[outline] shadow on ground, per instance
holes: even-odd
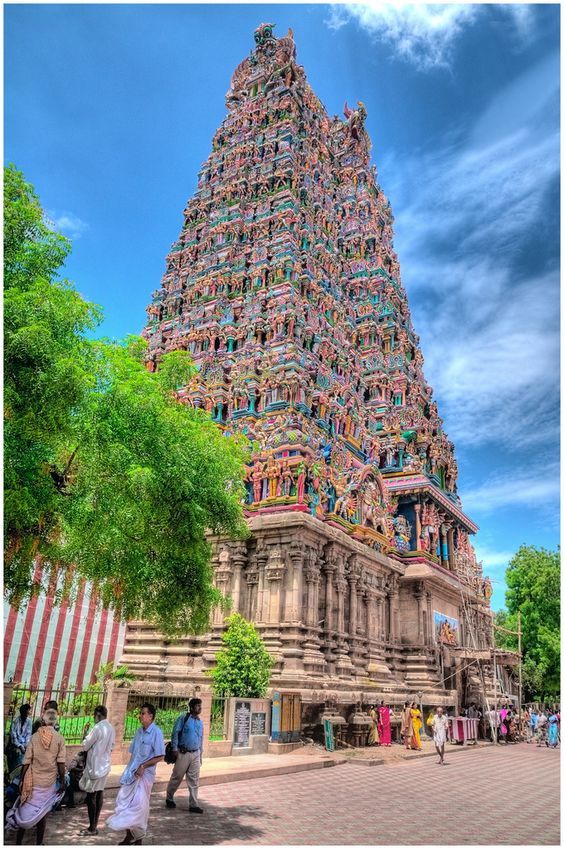
[[[239,842],[247,844],[259,842],[266,830],[258,825],[258,821],[271,826],[279,817],[260,808],[247,805],[229,807],[206,804],[204,815],[188,813],[188,800],[180,798],[176,810],[164,808],[164,800],[157,798],[152,802],[148,831],[143,845],[184,845],[188,844],[211,845],[229,842]],[[79,836],[80,829],[86,827],[88,823],[86,808],[82,806],[72,809],[65,808],[49,815],[45,837],[45,845],[116,845],[124,836],[124,832],[114,832],[104,827],[105,820],[113,812],[113,799],[109,799],[103,810],[98,836]],[[35,845],[35,829],[31,829],[24,835],[24,845]],[[14,845],[16,833],[8,830],[5,834],[5,845]]]

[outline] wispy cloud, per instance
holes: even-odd
[[[557,506],[560,496],[560,483],[558,462],[552,462],[547,465],[540,464],[535,471],[534,467],[515,469],[511,475],[503,474],[494,474],[478,485],[462,492],[465,509],[477,515],[486,514],[506,508],[523,507],[540,507],[548,504]]]
[[[373,1],[369,3],[331,4],[327,26],[336,31],[353,20],[376,41],[388,44],[398,58],[409,62],[421,70],[449,66],[454,46],[461,33],[487,11],[487,6],[468,4],[410,4]],[[516,32],[522,39],[530,34],[530,12],[527,6],[506,4],[497,7],[514,26]]]
[[[50,222],[56,230],[72,239],[78,239],[84,232],[88,230],[89,225],[77,216],[69,212],[63,212],[58,214],[50,211],[48,215]]]
[[[449,436],[462,446],[496,443],[514,449],[556,438],[558,428],[559,342],[558,206],[555,200],[559,175],[559,136],[557,119],[558,80],[555,61],[544,65],[544,95],[528,113],[524,125],[516,125],[512,116],[494,123],[492,115],[507,93],[497,96],[476,122],[483,129],[477,138],[473,128],[438,149],[382,163],[383,185],[396,211],[396,245],[425,361],[425,373],[436,394]],[[529,91],[531,78],[540,79],[538,67],[509,88],[516,103]]]

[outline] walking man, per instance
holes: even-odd
[[[447,716],[443,714],[443,710],[442,706],[438,706],[432,721],[433,737],[435,747],[440,759],[438,763],[444,766],[444,751],[446,740],[448,736],[448,729],[449,725]]]
[[[199,777],[203,754],[203,723],[199,715],[203,706],[200,698],[192,698],[189,703],[189,714],[179,716],[174,727],[171,741],[173,750],[177,755],[173,770],[166,790],[166,806],[171,809],[176,807],[173,797],[183,778],[186,777],[189,794],[189,811],[200,814],[204,812],[198,803],[198,793]]]
[[[141,706],[140,715],[141,728],[137,730],[129,750],[131,754],[130,760],[120,780],[121,786],[116,799],[115,812],[106,820],[106,825],[113,830],[126,829],[126,837],[117,845],[142,845],[142,839],[146,832],[148,823],[151,791],[155,778],[156,764],[164,758],[165,750],[164,739],[161,729],[154,723],[156,709],[151,703],[146,703]]]
[[[111,769],[111,753],[115,740],[115,732],[113,727],[107,719],[107,708],[103,705],[98,705],[94,711],[94,727],[83,741],[82,748],[86,753],[86,762],[83,774],[79,782],[80,789],[86,792],[86,799],[89,821],[89,826],[80,832],[82,836],[98,835],[98,822],[103,802],[103,793],[107,777]]]

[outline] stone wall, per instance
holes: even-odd
[[[440,682],[432,616],[434,592],[453,605],[461,596],[456,577],[428,563],[405,564],[357,541],[338,528],[318,521],[307,513],[290,511],[258,516],[250,520],[252,536],[243,542],[212,538],[215,583],[232,601],[232,609],[253,621],[276,660],[271,686],[302,691],[304,703],[324,703],[327,691],[333,692],[337,701],[348,705],[362,698],[365,703],[381,698],[398,703],[420,689],[428,693],[429,703],[450,703],[454,700]],[[215,655],[221,645],[224,614],[218,610],[214,615],[210,633],[200,637],[187,637],[171,644],[144,622],[129,623],[123,660],[139,678],[155,685],[161,680],[169,693],[178,691],[189,682],[209,688],[208,670],[213,666]]]

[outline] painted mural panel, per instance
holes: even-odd
[[[459,622],[456,618],[450,617],[443,613],[434,610],[434,616],[435,638],[436,642],[443,643],[450,645],[457,645],[459,641]]]

